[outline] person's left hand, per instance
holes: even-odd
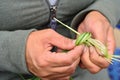
[[[92,38],[96,39],[100,41],[105,45],[106,45],[108,50],[109,54],[113,54],[114,53],[115,45],[115,41],[113,31],[113,29],[110,23],[109,22],[101,13],[96,11],[91,11],[93,12],[88,13],[84,20],[83,21],[79,26],[78,28],[78,32],[82,33],[84,32],[88,32],[92,33]],[[89,70],[92,73],[96,73],[100,71],[100,70],[109,66],[109,64],[103,57],[99,55],[97,51],[96,51],[94,47],[87,47],[84,49],[84,53],[83,53],[81,58],[80,65],[81,68],[85,68]]]

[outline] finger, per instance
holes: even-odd
[[[57,79],[55,80],[70,80],[70,76],[66,77]]]
[[[70,76],[64,77],[58,76],[60,77],[49,78],[49,80],[70,80]],[[43,80],[44,80],[44,79],[43,78]]]
[[[78,27],[78,32],[81,33],[85,32],[84,29],[85,31],[84,27],[85,29],[84,23],[83,25],[83,21]]]
[[[93,38],[94,38],[100,41],[104,44],[106,44],[106,40],[108,39],[106,39],[108,28],[107,24],[106,26],[107,22],[106,23],[106,24],[102,22],[98,21],[93,25],[95,27],[91,27],[91,32],[93,36]],[[97,29],[95,29],[93,28],[97,27]],[[105,26],[105,27],[102,26],[106,25]]]
[[[46,66],[46,70],[50,72],[53,72],[57,74],[61,74],[72,75],[70,74],[74,73],[75,70],[79,63],[80,59],[79,57],[75,62],[72,62],[74,63],[68,66],[55,66],[49,67],[51,66],[47,67]]]
[[[68,38],[61,35],[54,31],[54,33],[53,31],[54,37],[52,34],[52,37],[50,39],[50,43],[55,46],[59,48],[69,50],[73,48],[75,46],[74,41],[74,40]]]
[[[51,76],[52,75],[47,76],[50,78],[50,77],[55,78],[60,78],[72,75],[75,71],[79,63],[80,59],[79,57],[79,59],[75,61],[72,65],[68,66],[60,67],[55,67],[52,69],[53,70],[49,72],[54,72],[56,74]],[[49,70],[51,70],[50,68]]]
[[[96,48],[90,47],[90,60],[96,65],[102,68],[104,68],[108,67],[109,64],[105,58],[105,57],[99,55],[95,49]]]
[[[90,56],[89,51],[89,50],[86,46],[83,54],[81,58],[82,63],[83,63],[88,70],[92,73],[95,73],[100,71],[102,69],[93,63],[91,61],[89,57]]]
[[[86,69],[85,65],[81,62],[80,61],[79,66],[80,68],[85,69]]]
[[[115,44],[116,46],[115,41],[115,39],[113,31],[113,29],[114,28],[110,27],[108,33],[109,36],[107,38],[107,42],[108,52],[109,54],[113,54],[115,49]]]
[[[69,76],[70,77],[71,76],[71,73],[65,73],[65,72],[63,72],[61,73],[61,72],[59,72],[59,69],[57,69],[57,72],[56,71],[53,71],[53,69],[52,68],[48,70],[47,69],[44,72],[40,73],[38,72],[39,75],[37,76],[40,77],[42,80],[55,80],[59,78],[64,78]],[[50,71],[51,70],[51,71]],[[42,73],[43,73],[43,74]],[[41,74],[41,75],[40,74]],[[40,75],[40,76],[39,76]]]
[[[51,57],[46,59],[49,59],[46,61],[48,61],[52,64],[54,65],[52,66],[68,66],[72,64],[73,64],[73,62],[77,60],[80,56],[83,50],[83,46],[84,48],[83,44],[82,46],[77,46],[73,49],[72,50],[67,52],[68,53],[55,53],[55,52],[51,54],[49,54],[48,52],[47,57]]]
[[[44,78],[40,78],[43,80],[69,80],[70,78],[70,76],[68,76],[61,74],[58,75],[54,74],[56,75],[47,76]]]

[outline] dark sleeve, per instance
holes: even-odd
[[[108,19],[113,27],[115,27],[118,22],[120,18],[120,11],[119,6],[120,0],[95,0],[92,4],[82,11],[77,14],[73,20],[71,26],[74,27],[76,26],[83,20],[87,13],[88,13],[93,10],[99,11],[101,13]]]

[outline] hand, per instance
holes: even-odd
[[[35,31],[31,33],[29,37],[28,38],[26,48],[26,59],[28,68],[30,72],[39,77],[43,80],[69,80],[70,75],[75,72],[76,67],[79,63],[80,57],[81,54],[83,49],[82,46],[76,47],[75,46],[73,40],[66,38],[55,32],[55,31],[51,29],[47,29],[45,30]],[[70,50],[70,51],[66,53],[62,52],[51,52],[51,49],[55,46],[59,48],[59,49],[66,50]]]
[[[89,32],[92,33],[92,38],[94,38],[100,41],[105,45],[107,46],[109,54],[113,54],[114,53],[115,45],[115,41],[113,31],[113,29],[108,20],[100,13],[96,11],[93,11],[89,13],[88,14],[85,18],[83,22],[79,25],[78,30],[81,33],[85,32]],[[101,56],[99,54],[94,47],[89,47],[91,48],[86,47],[84,50],[84,52],[81,57],[81,61],[80,66],[83,68],[87,68],[91,73],[95,73],[100,71],[102,69],[108,67],[109,63]]]

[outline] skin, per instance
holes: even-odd
[[[64,37],[53,30],[51,29],[44,29],[46,30],[35,31],[30,34],[27,41],[26,48],[26,59],[28,68],[31,73],[39,77],[43,80],[69,80],[70,76],[75,72],[75,70],[79,63],[81,54],[83,50],[83,46],[79,46],[75,47],[74,41],[65,37]],[[51,52],[51,50],[53,47],[54,46],[62,50],[68,50],[70,51],[66,53],[62,52]]]
[[[93,47],[84,47],[83,45],[79,46],[75,46],[74,41],[65,37],[62,36],[51,29],[44,29],[46,30],[35,31],[30,34],[27,41],[26,48],[26,59],[28,68],[31,73],[39,77],[43,80],[69,80],[70,76],[74,73],[76,68],[78,65],[79,64],[81,68],[85,68],[91,72],[92,73],[96,73],[100,71],[100,70],[109,66],[109,63],[101,56],[100,56],[98,51]],[[104,44],[106,45],[110,54],[113,54],[113,52],[115,48],[115,43],[112,26],[110,24],[108,20],[100,13],[96,11],[91,11],[93,12],[88,13],[82,23],[81,22],[78,28],[78,32],[82,33],[85,32],[90,32],[92,33],[92,37],[99,40]],[[51,50],[55,45],[58,49],[58,51],[56,52],[51,52]],[[67,53],[61,52],[61,50],[70,50]]]
[[[91,11],[93,12],[88,13],[82,23],[81,22],[78,28],[78,32],[82,33],[84,32],[88,32],[92,33],[92,37],[102,42],[103,44],[107,46],[108,50],[109,55],[110,54],[113,54],[115,47],[115,41],[113,31],[113,29],[110,23],[105,16],[103,16],[100,12],[96,11]],[[98,51],[95,51],[97,50],[93,47],[85,47],[82,56],[81,54],[81,59],[80,64],[79,64],[81,68],[85,68],[91,72],[92,73],[96,73],[100,71],[100,70],[109,66],[109,63],[101,56],[100,56]]]

